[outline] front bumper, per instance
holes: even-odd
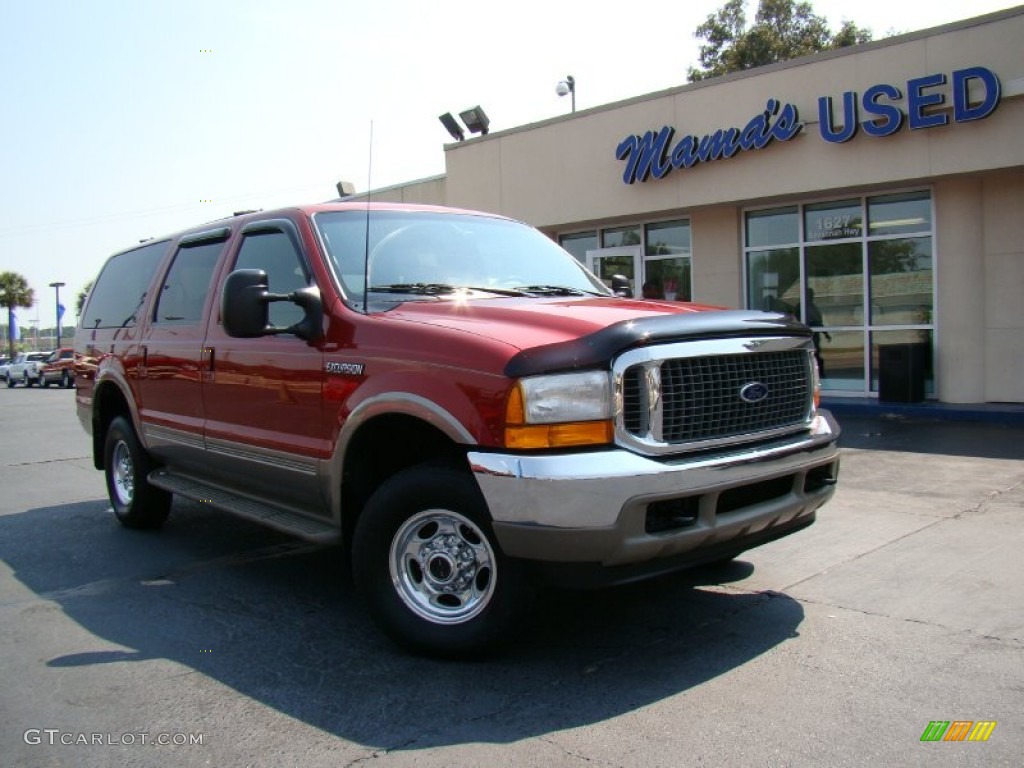
[[[470,452],[469,462],[491,512],[495,534],[502,549],[509,556],[553,563],[586,563],[604,566],[623,566],[648,563],[652,571],[676,568],[733,555],[812,523],[816,510],[832,496],[839,467],[838,426],[829,412],[820,410],[808,430],[772,441],[682,457],[652,459],[622,449],[540,456]],[[655,518],[665,510],[685,510],[674,522]]]

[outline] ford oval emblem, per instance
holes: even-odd
[[[769,394],[769,389],[765,384],[758,382],[751,382],[742,387],[739,393],[740,398],[745,402],[753,404],[765,400]]]

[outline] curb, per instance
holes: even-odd
[[[903,403],[881,402],[873,398],[833,398],[823,397],[820,405],[838,417],[884,418],[977,422],[1024,426],[1024,405],[1013,403],[954,404],[929,401],[918,403]]]

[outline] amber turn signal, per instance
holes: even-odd
[[[594,421],[560,424],[508,426],[505,430],[505,444],[507,448],[524,450],[571,447],[590,445],[603,445],[613,441],[613,426],[611,421]]]

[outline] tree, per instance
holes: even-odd
[[[18,307],[32,308],[34,300],[34,291],[28,284],[26,279],[20,274],[10,271],[0,272],[0,306],[8,309],[8,337],[7,341],[9,357],[14,358],[14,326],[16,322],[14,315],[14,309]]]
[[[700,47],[700,68],[689,67],[688,79],[692,82],[824,51],[865,43],[872,39],[871,30],[857,27],[853,22],[844,21],[838,32],[831,34],[825,18],[814,14],[810,3],[791,0],[760,0],[754,24],[748,28],[742,0],[727,0],[726,4],[696,29],[694,36],[706,42]]]
[[[86,299],[93,285],[94,281],[90,280],[84,286],[77,296],[76,303],[76,312],[75,310],[76,317],[81,317],[83,307]]]

